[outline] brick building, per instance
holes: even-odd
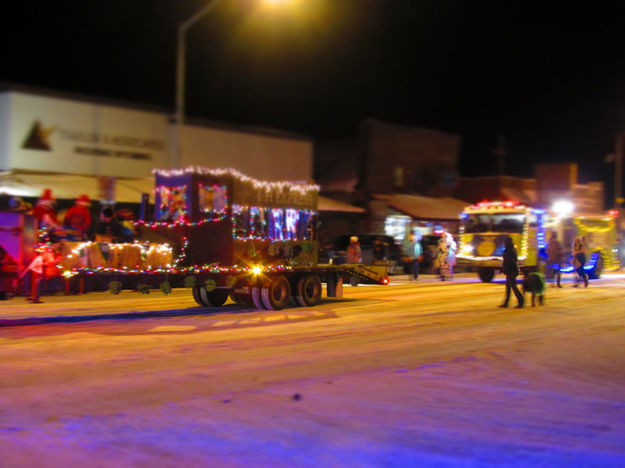
[[[465,178],[461,178],[456,189],[455,197],[475,203],[485,200],[515,200],[533,206],[548,209],[558,200],[569,200],[574,204],[576,212],[580,214],[600,213],[604,211],[604,188],[602,182],[593,182],[582,184],[578,182],[578,165],[574,163],[546,163],[535,165],[535,178],[522,178],[507,176],[492,176]]]

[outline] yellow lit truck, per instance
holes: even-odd
[[[598,216],[552,217],[544,210],[530,207],[512,201],[503,202],[483,202],[467,207],[460,216],[460,239],[457,260],[458,264],[477,272],[482,282],[490,282],[502,267],[504,244],[505,237],[510,235],[517,250],[519,265],[523,272],[538,270],[541,262],[546,262],[545,249],[550,231],[556,231],[565,253],[561,272],[566,273],[574,272],[570,262],[570,247],[575,236],[585,236],[589,251],[589,259],[584,268],[592,279],[598,278],[603,269],[613,269],[617,267],[616,247],[617,237],[615,221],[611,216],[597,215]]]

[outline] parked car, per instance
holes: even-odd
[[[401,247],[392,236],[376,234],[347,234],[335,237],[331,242],[323,246],[321,257],[330,260],[336,264],[341,264],[345,263],[346,249],[350,242],[350,237],[355,235],[359,238],[362,254],[362,263],[367,264],[372,264],[374,260],[373,252],[375,243],[378,238],[382,243],[385,249],[384,259],[389,261],[389,274],[399,274],[403,273],[403,259],[404,255]]]
[[[441,238],[441,234],[433,234],[429,235],[422,236],[421,242],[423,251],[423,259],[420,265],[420,271],[425,274],[436,273],[433,271],[434,261],[438,252],[438,244]]]

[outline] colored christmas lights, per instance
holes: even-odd
[[[195,174],[218,176],[229,175],[236,178],[241,181],[252,183],[255,188],[261,188],[268,191],[275,190],[282,190],[286,189],[294,191],[298,191],[303,193],[310,192],[318,192],[320,188],[318,185],[296,183],[288,181],[278,181],[274,182],[266,181],[260,181],[251,177],[247,176],[232,168],[224,168],[212,169],[192,166],[184,169],[155,169],[152,173],[165,177],[175,177],[190,173]]]
[[[100,274],[141,275],[145,274],[149,275],[158,274],[246,274],[251,274],[254,267],[249,265],[241,266],[237,265],[229,266],[224,266],[214,263],[215,264],[197,265],[182,267],[169,266],[168,268],[160,267],[143,269],[139,268],[130,268],[96,267],[80,267],[69,270],[74,274],[85,274],[89,275]],[[262,271],[268,273],[283,272],[292,270],[291,266],[280,264],[278,265],[262,265]]]

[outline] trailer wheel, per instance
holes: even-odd
[[[238,304],[245,305],[253,305],[253,301],[250,295],[249,294],[245,294],[232,292],[231,294],[230,292],[230,297],[232,301]]]
[[[192,294],[194,299],[198,305],[203,306],[208,306],[208,304],[204,303],[204,302],[200,294],[200,289],[203,289],[200,287],[196,286],[192,288]]]
[[[297,294],[296,298],[297,302],[300,306],[306,306],[308,307],[313,306],[319,302],[321,298],[322,288],[321,281],[318,275],[312,274],[302,277],[297,284]]]
[[[197,286],[193,288],[193,296],[195,300],[200,306],[213,307],[219,307],[223,305],[226,301],[228,297],[228,290],[222,289],[215,289],[209,292],[206,288],[202,286],[198,287]]]
[[[495,273],[495,270],[491,268],[480,268],[478,271],[478,275],[482,282],[488,283],[492,281],[494,277]]]
[[[272,278],[270,284],[267,286],[262,288],[262,301],[266,309],[271,310],[279,310],[285,308],[288,304],[291,293],[290,285],[287,279],[283,276],[279,275]]]
[[[251,288],[252,295],[251,293],[251,295],[253,303],[256,308],[260,310],[264,310],[265,306],[262,300],[262,288],[255,286]]]

